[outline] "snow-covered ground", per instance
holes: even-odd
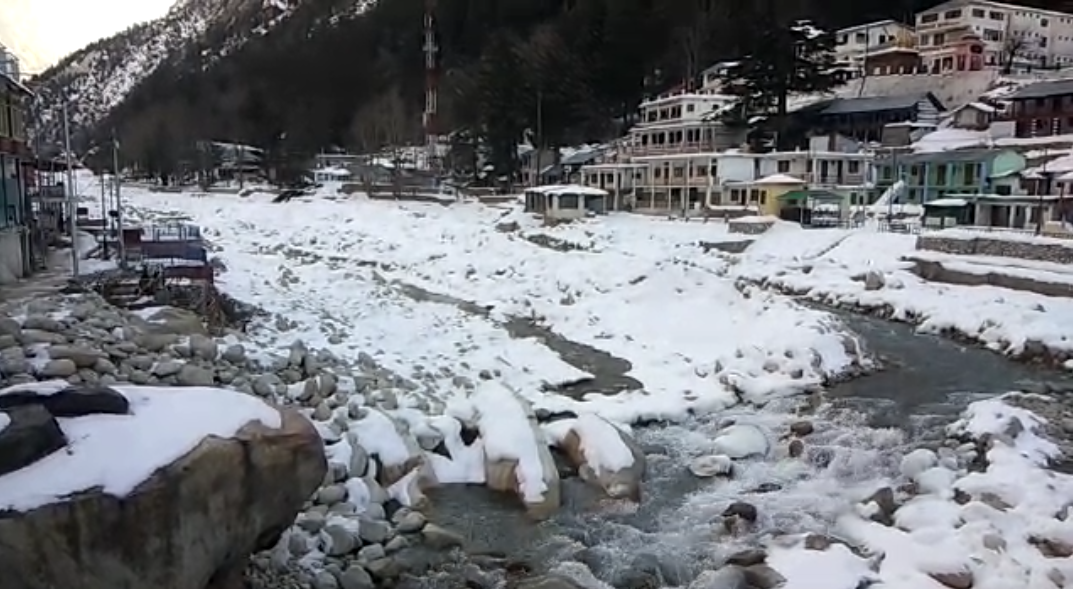
[[[259,305],[293,323],[278,331],[268,326],[258,334],[265,344],[283,348],[296,338],[346,357],[363,351],[393,370],[410,375],[418,364],[434,377],[424,395],[446,402],[456,390],[452,373],[478,378],[482,371],[499,372],[501,381],[542,408],[576,408],[576,400],[541,392],[541,384],[568,382],[584,376],[537,341],[511,338],[498,323],[510,317],[533,318],[565,337],[605,351],[633,363],[629,375],[644,383],[644,390],[586,399],[583,404],[611,419],[628,422],[644,417],[682,416],[688,408],[712,410],[738,401],[730,386],[754,401],[812,386],[852,366],[857,348],[828,314],[803,308],[786,298],[756,289],[737,290],[725,260],[700,256],[696,241],[725,239],[724,224],[686,224],[621,216],[600,221],[589,235],[563,235],[592,242],[585,251],[561,252],[529,242],[522,233],[496,231],[496,224],[512,211],[470,203],[451,206],[359,200],[314,200],[277,206],[253,197],[211,195],[206,197],[132,191],[130,205],[153,211],[181,212],[202,226],[229,270],[220,277],[224,288],[234,296]],[[400,283],[491,308],[487,317],[467,312],[444,300],[416,301],[404,294]]]
[[[912,264],[901,258],[915,252],[916,236],[875,232],[870,230],[805,230],[782,223],[751,247],[733,270],[735,275],[754,281],[761,281],[815,300],[864,308],[887,309],[893,318],[918,323],[920,331],[932,333],[955,331],[996,351],[1015,356],[1022,354],[1028,345],[1041,344],[1054,351],[1073,352],[1073,299],[1052,297],[988,286],[963,286],[927,282],[908,271]],[[1048,281],[1048,272],[1030,262],[1019,265],[1016,274]],[[883,287],[871,290],[863,277],[873,271],[883,275]]]
[[[454,375],[493,380],[546,409],[578,411],[590,441],[604,438],[603,422],[587,422],[586,413],[621,422],[725,409],[742,400],[763,403],[813,385],[853,365],[857,346],[830,314],[798,305],[788,298],[745,283],[767,281],[785,288],[864,306],[888,306],[930,331],[954,328],[1012,354],[1031,339],[1061,347],[1073,327],[1073,302],[997,289],[928,284],[912,276],[900,257],[913,251],[914,237],[859,230],[806,231],[780,224],[737,260],[704,251],[697,243],[736,240],[721,223],[678,222],[620,214],[554,228],[542,228],[510,207],[309,199],[276,206],[261,196],[159,194],[130,189],[127,204],[146,217],[178,211],[202,226],[228,270],[220,276],[223,288],[236,297],[262,306],[277,316],[252,334],[266,346],[280,351],[297,339],[354,359],[363,353],[425,385],[400,396],[403,407],[455,414],[466,409],[488,418],[485,448],[524,463],[539,460],[509,443],[520,432],[502,426],[525,419],[506,412],[503,389],[461,386]],[[787,480],[787,491],[758,496],[762,513],[767,505],[833,526],[828,533],[849,540],[864,553],[836,544],[827,550],[805,550],[800,538],[783,538],[768,545],[768,564],[784,576],[790,589],[854,589],[864,578],[897,589],[1062,587],[1073,575],[1071,559],[1050,557],[1039,548],[1042,539],[1064,550],[1073,541],[1072,480],[1043,468],[1057,449],[1037,434],[1038,418],[1000,400],[977,402],[950,431],[952,436],[994,436],[985,472],[969,472],[972,449],[910,453],[893,472],[881,476],[868,444],[837,470],[853,473],[853,486],[771,448],[766,462],[742,465],[743,476],[725,484],[746,492],[752,469]],[[560,335],[628,360],[643,389],[614,396],[593,395],[579,401],[541,387],[584,376],[538,340],[510,338],[502,323],[512,317],[533,318]],[[880,505],[860,502],[880,487],[914,483],[913,493],[899,493],[893,527],[871,521]],[[356,427],[363,441],[405,454],[388,421],[368,418]],[[720,515],[701,492],[681,506],[684,517],[663,526],[671,529]],[[435,469],[444,481],[480,481],[480,459]],[[700,429],[670,439],[695,456],[715,447]],[[841,424],[879,444],[894,434]],[[790,415],[754,414],[770,433]],[[871,270],[884,275],[884,286],[870,290],[860,277]],[[477,314],[458,299],[490,310]],[[604,453],[608,463],[622,462],[612,451]],[[407,285],[426,291],[415,299]],[[447,421],[432,416],[432,428]]]

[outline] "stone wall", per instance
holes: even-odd
[[[1045,296],[1066,297],[1073,298],[1073,285],[1066,283],[1049,282],[997,272],[979,273],[973,273],[951,269],[936,261],[909,258],[914,262],[911,272],[927,281],[970,286],[988,285],[1026,292],[1031,292]]]
[[[1073,242],[1066,244],[1042,240],[1038,241],[1003,239],[992,237],[962,238],[958,237],[946,237],[934,235],[922,235],[917,238],[916,249],[959,255],[973,255],[1015,258],[1064,264],[1073,264]]]
[[[759,221],[737,220],[730,220],[728,223],[728,232],[731,233],[751,235],[758,235],[767,231],[774,223],[773,221]]]

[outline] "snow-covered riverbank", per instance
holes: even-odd
[[[778,294],[740,286],[736,279],[765,266],[789,265],[836,245],[840,235],[821,245],[813,234],[779,236],[738,263],[703,252],[697,242],[727,239],[724,226],[619,216],[548,231],[521,221],[515,230],[495,229],[512,211],[474,205],[448,207],[355,200],[296,202],[280,205],[232,196],[192,197],[131,191],[129,202],[148,217],[178,211],[205,229],[227,270],[220,282],[230,294],[265,308],[276,317],[250,334],[258,345],[284,353],[295,339],[354,362],[379,363],[400,379],[370,382],[362,397],[370,412],[354,411],[343,397],[309,408],[329,441],[333,435],[349,442],[348,432],[391,432],[384,424],[401,423],[413,435],[371,450],[379,458],[425,456],[442,482],[484,482],[489,476],[476,452],[516,461],[520,494],[534,493],[536,457],[511,434],[531,430],[524,405],[532,404],[535,415],[595,416],[623,433],[637,420],[683,419],[692,414],[723,414],[741,403],[778,406],[784,397],[820,387],[827,379],[868,365],[855,339],[828,313],[803,307]],[[752,538],[752,545],[766,544],[768,564],[796,587],[814,588],[812,573],[837,570],[847,589],[869,575],[897,588],[965,580],[941,575],[972,571],[977,587],[1006,587],[986,584],[987,570],[1025,570],[1029,580],[1052,575],[1022,550],[991,556],[959,538],[976,504],[953,492],[956,485],[976,485],[968,446],[914,459],[927,466],[922,472],[872,469],[848,487],[837,477],[817,476],[816,442],[834,431],[817,424],[818,433],[799,436],[804,452],[791,450],[782,413],[756,413],[770,447],[764,454],[790,480],[819,480],[811,493],[770,491],[769,502],[832,495],[812,524],[837,523],[840,534],[855,547],[814,550],[817,540]],[[643,390],[575,399],[546,388],[586,375],[534,339],[511,339],[500,322],[518,316],[532,318],[558,334],[628,361]],[[1027,427],[1008,441],[1013,447],[1044,446],[1032,432],[1032,419],[996,402],[975,406],[959,428],[982,434],[984,415],[1010,414]],[[876,513],[855,506],[881,488],[890,486],[900,507],[890,515],[898,525],[892,528],[870,521]],[[1030,462],[1011,462],[998,444],[986,482],[1018,472],[1028,481],[1046,471]],[[727,427],[714,417],[714,425],[687,438],[693,458],[727,452],[709,445]],[[490,309],[486,314],[451,303],[416,300],[406,293],[406,284]],[[567,253],[534,244],[526,236],[546,232],[583,246]],[[1028,506],[1008,510],[1027,525],[1039,525],[1042,510]],[[528,439],[563,440],[562,426],[552,421]],[[481,426],[481,415],[515,415],[512,428]],[[885,436],[856,424],[839,424],[848,435]],[[483,436],[480,447],[465,443],[464,431],[474,424]],[[852,468],[876,457],[864,451],[834,468]],[[935,562],[919,556],[929,543],[946,547]],[[447,446],[454,464],[446,465],[434,447]],[[608,465],[622,455],[601,442]],[[722,519],[727,505],[709,506],[711,518]],[[1020,504],[1021,486],[1002,489]],[[769,513],[762,501],[755,504],[760,521]],[[392,418],[372,429],[376,412]],[[749,473],[751,460],[743,456],[739,471]],[[289,388],[303,404],[304,386]],[[918,524],[938,514],[931,529]],[[886,252],[890,244],[868,246]],[[802,514],[818,507],[799,505]],[[589,432],[589,440],[609,439]]]

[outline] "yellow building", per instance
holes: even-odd
[[[751,208],[755,208],[760,215],[773,216],[779,216],[781,204],[780,197],[788,193],[802,189],[808,184],[805,180],[786,174],[773,174],[753,181],[739,182],[728,184],[731,205],[739,205]]]

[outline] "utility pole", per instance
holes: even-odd
[[[109,254],[110,222],[108,212],[106,177],[103,166],[100,169],[99,181],[101,189],[101,211],[102,221],[104,225],[104,240],[102,246],[102,259],[107,261]]]
[[[113,170],[116,222],[117,248],[118,261],[120,268],[126,268],[126,254],[124,241],[123,224],[123,216],[121,190],[121,181],[118,156],[119,144],[113,128],[112,135],[112,146]]]
[[[68,226],[71,240],[72,258],[72,274],[76,278],[80,275],[77,229],[74,177],[72,166],[68,105],[66,98],[63,105],[63,120],[65,143],[66,183],[67,188],[66,195],[68,218]]]

